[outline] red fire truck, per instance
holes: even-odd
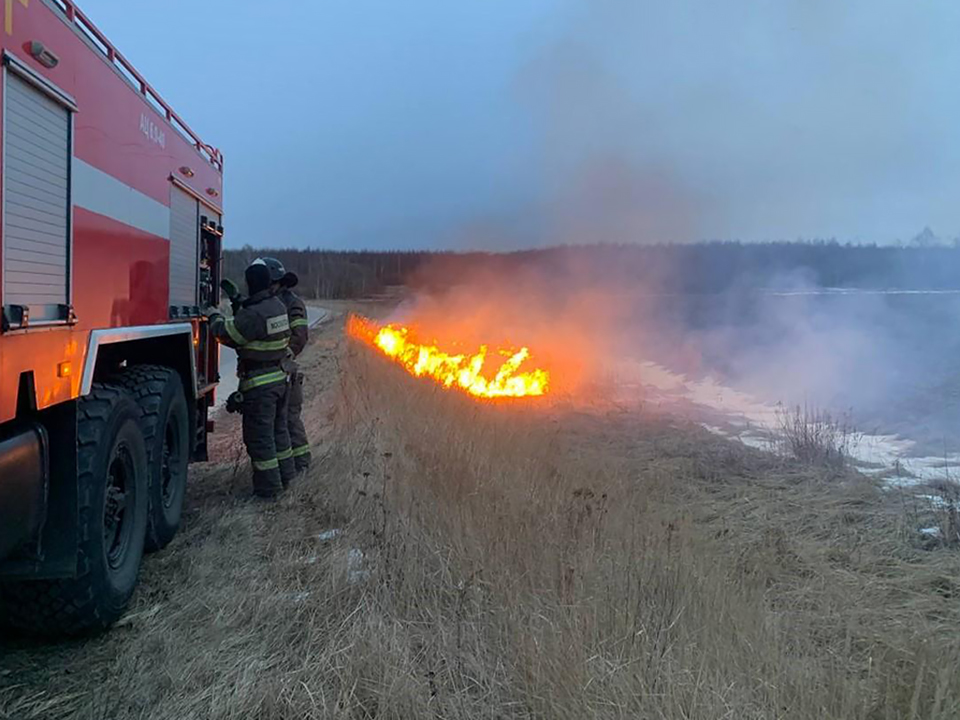
[[[200,309],[220,302],[222,155],[201,140],[70,0],[3,0],[0,151],[0,306],[0,624],[46,634],[73,634],[105,629],[124,612],[136,583],[143,552],[163,548],[178,530],[189,462],[205,460],[219,357]]]

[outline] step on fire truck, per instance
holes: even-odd
[[[0,306],[0,626],[49,635],[68,635],[105,629],[123,613],[135,587],[143,553],[164,547],[178,530],[189,462],[205,460],[219,356],[200,309],[220,302],[222,155],[200,140],[83,13],[69,0],[6,0],[3,6],[0,159]]]

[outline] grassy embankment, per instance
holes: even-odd
[[[118,628],[104,638],[54,649],[3,647],[0,717],[23,718],[615,718],[954,718],[960,716],[960,559],[954,550],[920,548],[908,519],[873,482],[839,467],[787,461],[734,445],[683,421],[602,403],[482,404],[410,379],[397,368],[343,338],[338,320],[321,332],[304,361],[311,378],[306,413],[318,444],[315,469],[295,491],[275,505],[252,504],[235,422],[225,425],[216,463],[197,472],[182,535],[170,548],[147,561],[135,607]],[[325,542],[316,536],[334,527],[343,533]]]

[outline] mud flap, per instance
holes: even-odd
[[[40,413],[38,418],[48,437],[49,479],[46,490],[46,513],[41,522],[39,537],[32,542],[17,548],[11,556],[0,562],[0,579],[50,579],[74,577],[77,571],[78,547],[78,498],[76,441],[77,429],[77,402],[67,402]]]

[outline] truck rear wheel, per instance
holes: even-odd
[[[147,532],[145,548],[149,553],[163,548],[174,538],[179,528],[186,489],[190,448],[189,413],[181,379],[176,371],[162,366],[144,365],[130,367],[114,381],[129,391],[139,405],[141,413],[140,422],[146,444],[149,470],[149,478]]]
[[[79,505],[78,574],[74,579],[12,582],[0,586],[0,621],[11,627],[34,634],[52,636],[77,635],[106,629],[124,613],[136,585],[146,535],[148,474],[146,449],[140,425],[138,406],[121,387],[97,383],[89,395],[79,400],[77,438]]]

